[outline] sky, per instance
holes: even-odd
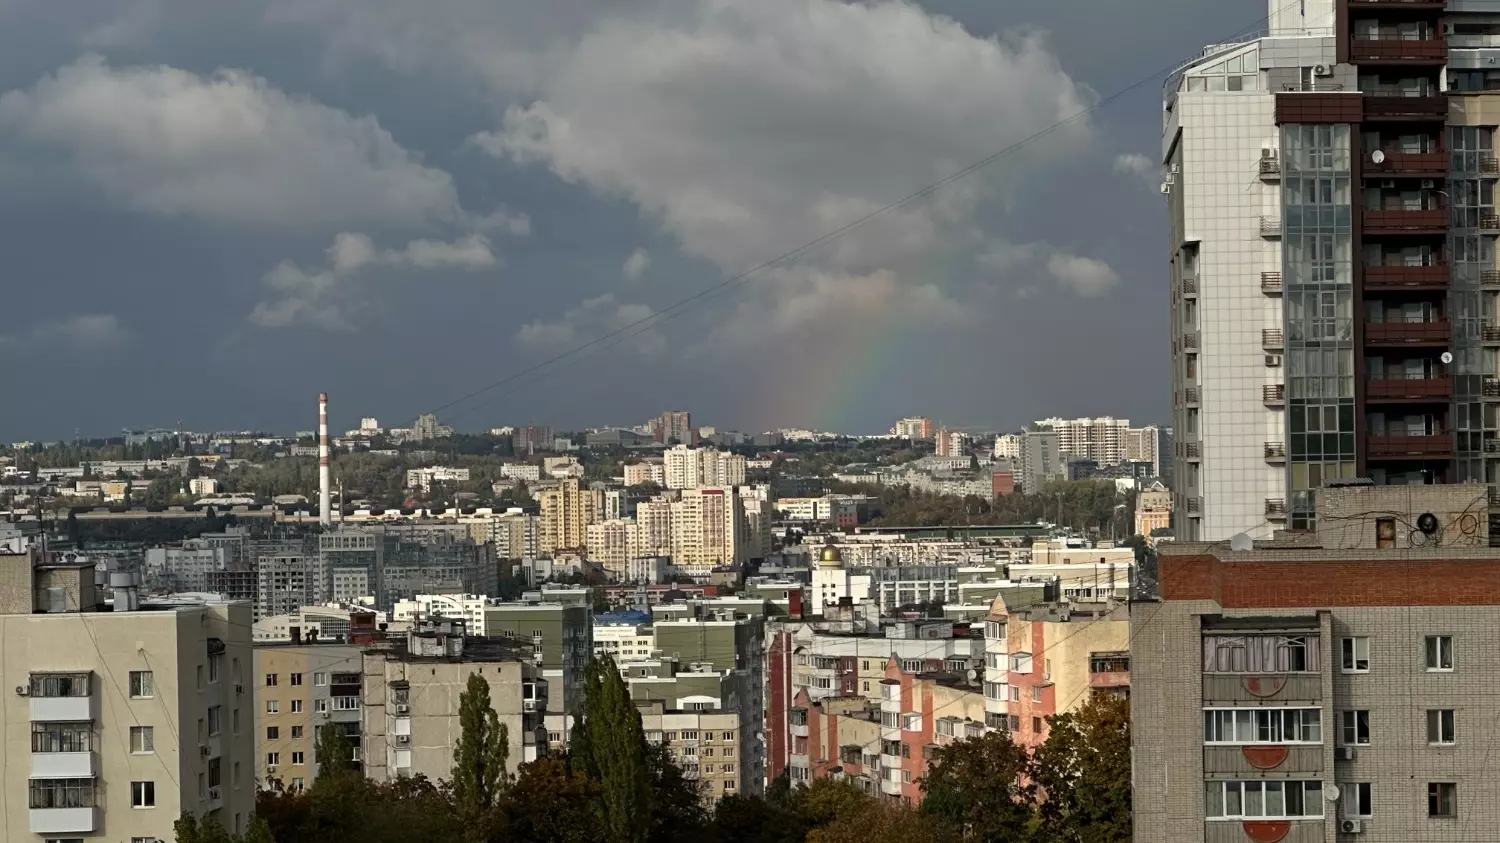
[[[1184,0],[868,0],[240,0],[0,0],[0,441],[113,435],[123,428],[307,430],[316,424],[316,393],[327,390],[336,431],[370,415],[396,427],[429,410],[464,431],[531,422],[567,429],[639,422],[666,409],[690,409],[696,423],[749,431],[791,426],[878,433],[903,415],[923,414],[952,425],[1006,429],[1044,416],[1118,415],[1143,423],[1169,419],[1165,206],[1160,195],[1160,73],[1209,44],[1263,24],[1263,2]],[[804,250],[806,246],[993,155],[987,165]]]

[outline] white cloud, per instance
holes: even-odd
[[[645,304],[619,302],[613,294],[604,294],[584,301],[554,321],[538,320],[523,325],[514,337],[518,343],[536,350],[555,351],[581,344],[629,327],[650,317],[654,311]],[[621,335],[621,343],[647,356],[654,356],[665,350],[665,338],[652,328],[643,325],[639,328],[625,331]]]
[[[1144,178],[1152,178],[1159,169],[1158,165],[1145,155],[1137,153],[1123,153],[1116,156],[1113,163],[1113,169],[1117,172]]]
[[[527,237],[533,232],[529,216],[523,213],[515,212],[503,207],[487,215],[471,218],[469,222],[470,227],[480,231],[492,231],[516,237]]]
[[[270,288],[271,298],[256,305],[249,317],[252,323],[268,329],[302,325],[333,330],[347,330],[353,327],[349,311],[360,306],[359,298],[349,286],[359,273],[376,268],[418,270],[479,270],[497,265],[499,261],[492,251],[488,238],[481,234],[472,234],[451,242],[424,239],[412,240],[403,249],[380,249],[366,234],[346,232],[337,235],[326,252],[326,265],[320,268],[304,268],[290,261],[283,261],[266,274],[263,281]]]
[[[1102,296],[1119,283],[1120,277],[1116,271],[1106,263],[1096,259],[1059,253],[1051,256],[1046,263],[1047,270],[1062,287],[1082,297],[1095,297]]]
[[[638,280],[650,266],[651,262],[649,253],[644,248],[635,248],[622,265],[622,273],[629,280]]]
[[[158,214],[190,216],[220,222],[277,226],[344,225],[354,222],[413,223],[460,218],[461,213],[452,179],[397,143],[373,116],[361,117],[277,90],[265,80],[242,71],[222,69],[207,77],[165,66],[112,67],[96,56],[86,56],[25,90],[12,90],[0,97],[0,132],[67,153],[74,168],[124,205]]]
[[[34,324],[20,333],[0,334],[0,350],[9,349],[19,351],[44,350],[48,351],[99,352],[117,348],[129,342],[134,335],[114,314],[92,313],[81,313],[45,320]]]

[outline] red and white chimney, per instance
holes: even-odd
[[[319,501],[320,523],[325,527],[331,526],[331,501],[330,456],[327,407],[328,403],[328,394],[322,391],[319,395],[319,425],[318,429],[319,441]]]

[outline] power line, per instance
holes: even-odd
[[[1171,75],[1182,68],[1183,62],[1177,61],[1119,89],[1089,106],[893,202],[874,210],[799,247],[762,262],[743,272],[698,291],[642,318],[509,375],[430,410],[437,414],[506,385],[517,384],[514,388],[492,396],[484,402],[459,411],[456,415],[472,411],[513,393],[533,381],[516,384],[521,379],[555,365],[553,371],[572,365],[610,340],[623,341],[637,335],[652,325],[673,318],[693,306],[711,301],[730,292],[764,271],[802,256],[904,206],[929,196],[944,187],[986,168],[994,162],[1036,142],[1098,111],[1157,78]],[[1219,42],[1223,44],[1260,29],[1270,14],[1257,19]],[[1282,9],[1298,5],[1305,0],[1294,0]]]

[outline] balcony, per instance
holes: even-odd
[[[1367,178],[1397,175],[1420,176],[1446,176],[1451,167],[1451,155],[1445,151],[1418,153],[1382,150],[1383,160],[1378,163],[1366,156],[1363,165],[1363,174]]]
[[[1450,267],[1446,262],[1427,265],[1366,265],[1363,269],[1364,289],[1369,290],[1384,290],[1399,291],[1429,289],[1437,290],[1449,287]]]
[[[1130,661],[1129,654],[1124,652],[1091,653],[1090,660],[1089,687],[1095,689],[1112,689],[1130,686]]]
[[[1365,328],[1365,345],[1393,346],[1410,345],[1434,345],[1445,346],[1450,343],[1452,334],[1451,323],[1444,321],[1432,322],[1400,322],[1366,323]]]
[[[1283,384],[1269,384],[1263,386],[1263,403],[1270,405],[1280,405],[1284,403],[1285,399],[1285,388]]]
[[[1321,674],[1312,673],[1252,674],[1204,673],[1202,679],[1204,704],[1248,703],[1252,705],[1302,703],[1319,704],[1322,696]]]
[[[1279,294],[1283,292],[1283,287],[1282,276],[1280,272],[1261,272],[1261,289],[1263,293],[1272,294]]]
[[[95,807],[69,807],[65,808],[34,808],[29,810],[29,828],[31,833],[52,836],[65,834],[74,835],[93,833],[98,829],[98,817]]]
[[[1259,222],[1259,232],[1262,237],[1275,238],[1280,237],[1282,228],[1280,219],[1276,217],[1262,216]]]
[[[1449,431],[1435,434],[1419,435],[1370,435],[1367,439],[1367,454],[1368,458],[1399,459],[1449,458],[1453,451],[1453,436]]]
[[[1185,298],[1196,298],[1198,294],[1197,278],[1189,277],[1182,280],[1182,292]]]
[[[1280,750],[1285,750],[1284,757],[1274,767],[1275,773],[1286,775],[1305,775],[1310,778],[1316,778],[1324,771],[1323,758],[1323,749],[1322,745],[1260,746],[1251,745],[1243,746],[1208,745],[1204,747],[1204,773],[1209,774],[1231,774],[1243,778],[1262,778],[1267,772],[1263,766],[1256,766],[1247,755],[1253,756],[1257,749],[1270,751],[1280,756]]]
[[[1266,350],[1279,350],[1284,348],[1284,342],[1283,331],[1280,329],[1262,329],[1261,333],[1262,339],[1262,347]]]
[[[1393,233],[1405,234],[1445,233],[1449,225],[1449,213],[1447,209],[1365,209],[1362,216],[1364,232],[1372,234]]]
[[[222,786],[217,785],[208,787],[208,799],[210,810],[222,807],[223,801]]]
[[[78,752],[32,752],[31,757],[31,765],[30,777],[34,779],[89,779],[99,774],[97,758],[92,751]]]
[[[1269,519],[1278,520],[1284,520],[1287,515],[1287,507],[1284,499],[1276,498],[1267,498],[1264,502],[1264,513]]]
[[[1440,94],[1425,96],[1380,95],[1364,96],[1363,101],[1364,117],[1366,121],[1446,121],[1448,113],[1448,104],[1446,96]]]
[[[1183,456],[1189,460],[1199,460],[1201,457],[1201,445],[1197,442],[1185,442],[1183,445]]]
[[[1188,406],[1195,406],[1199,404],[1200,400],[1199,391],[1197,387],[1186,387],[1183,391],[1184,403]]]
[[[1195,350],[1199,348],[1199,335],[1195,332],[1182,335],[1182,348],[1185,350]]]
[[[1264,443],[1264,454],[1266,462],[1275,463],[1283,463],[1286,459],[1286,455],[1284,443],[1279,441],[1268,441]]]
[[[1385,379],[1371,379],[1366,382],[1366,400],[1429,402],[1450,400],[1452,396],[1452,379],[1448,377],[1435,378]]]
[[[1391,39],[1367,40],[1355,39],[1350,42],[1349,52],[1351,61],[1357,63],[1382,63],[1416,65],[1425,64],[1443,64],[1447,57],[1447,42],[1441,39],[1411,40],[1389,38]]]

